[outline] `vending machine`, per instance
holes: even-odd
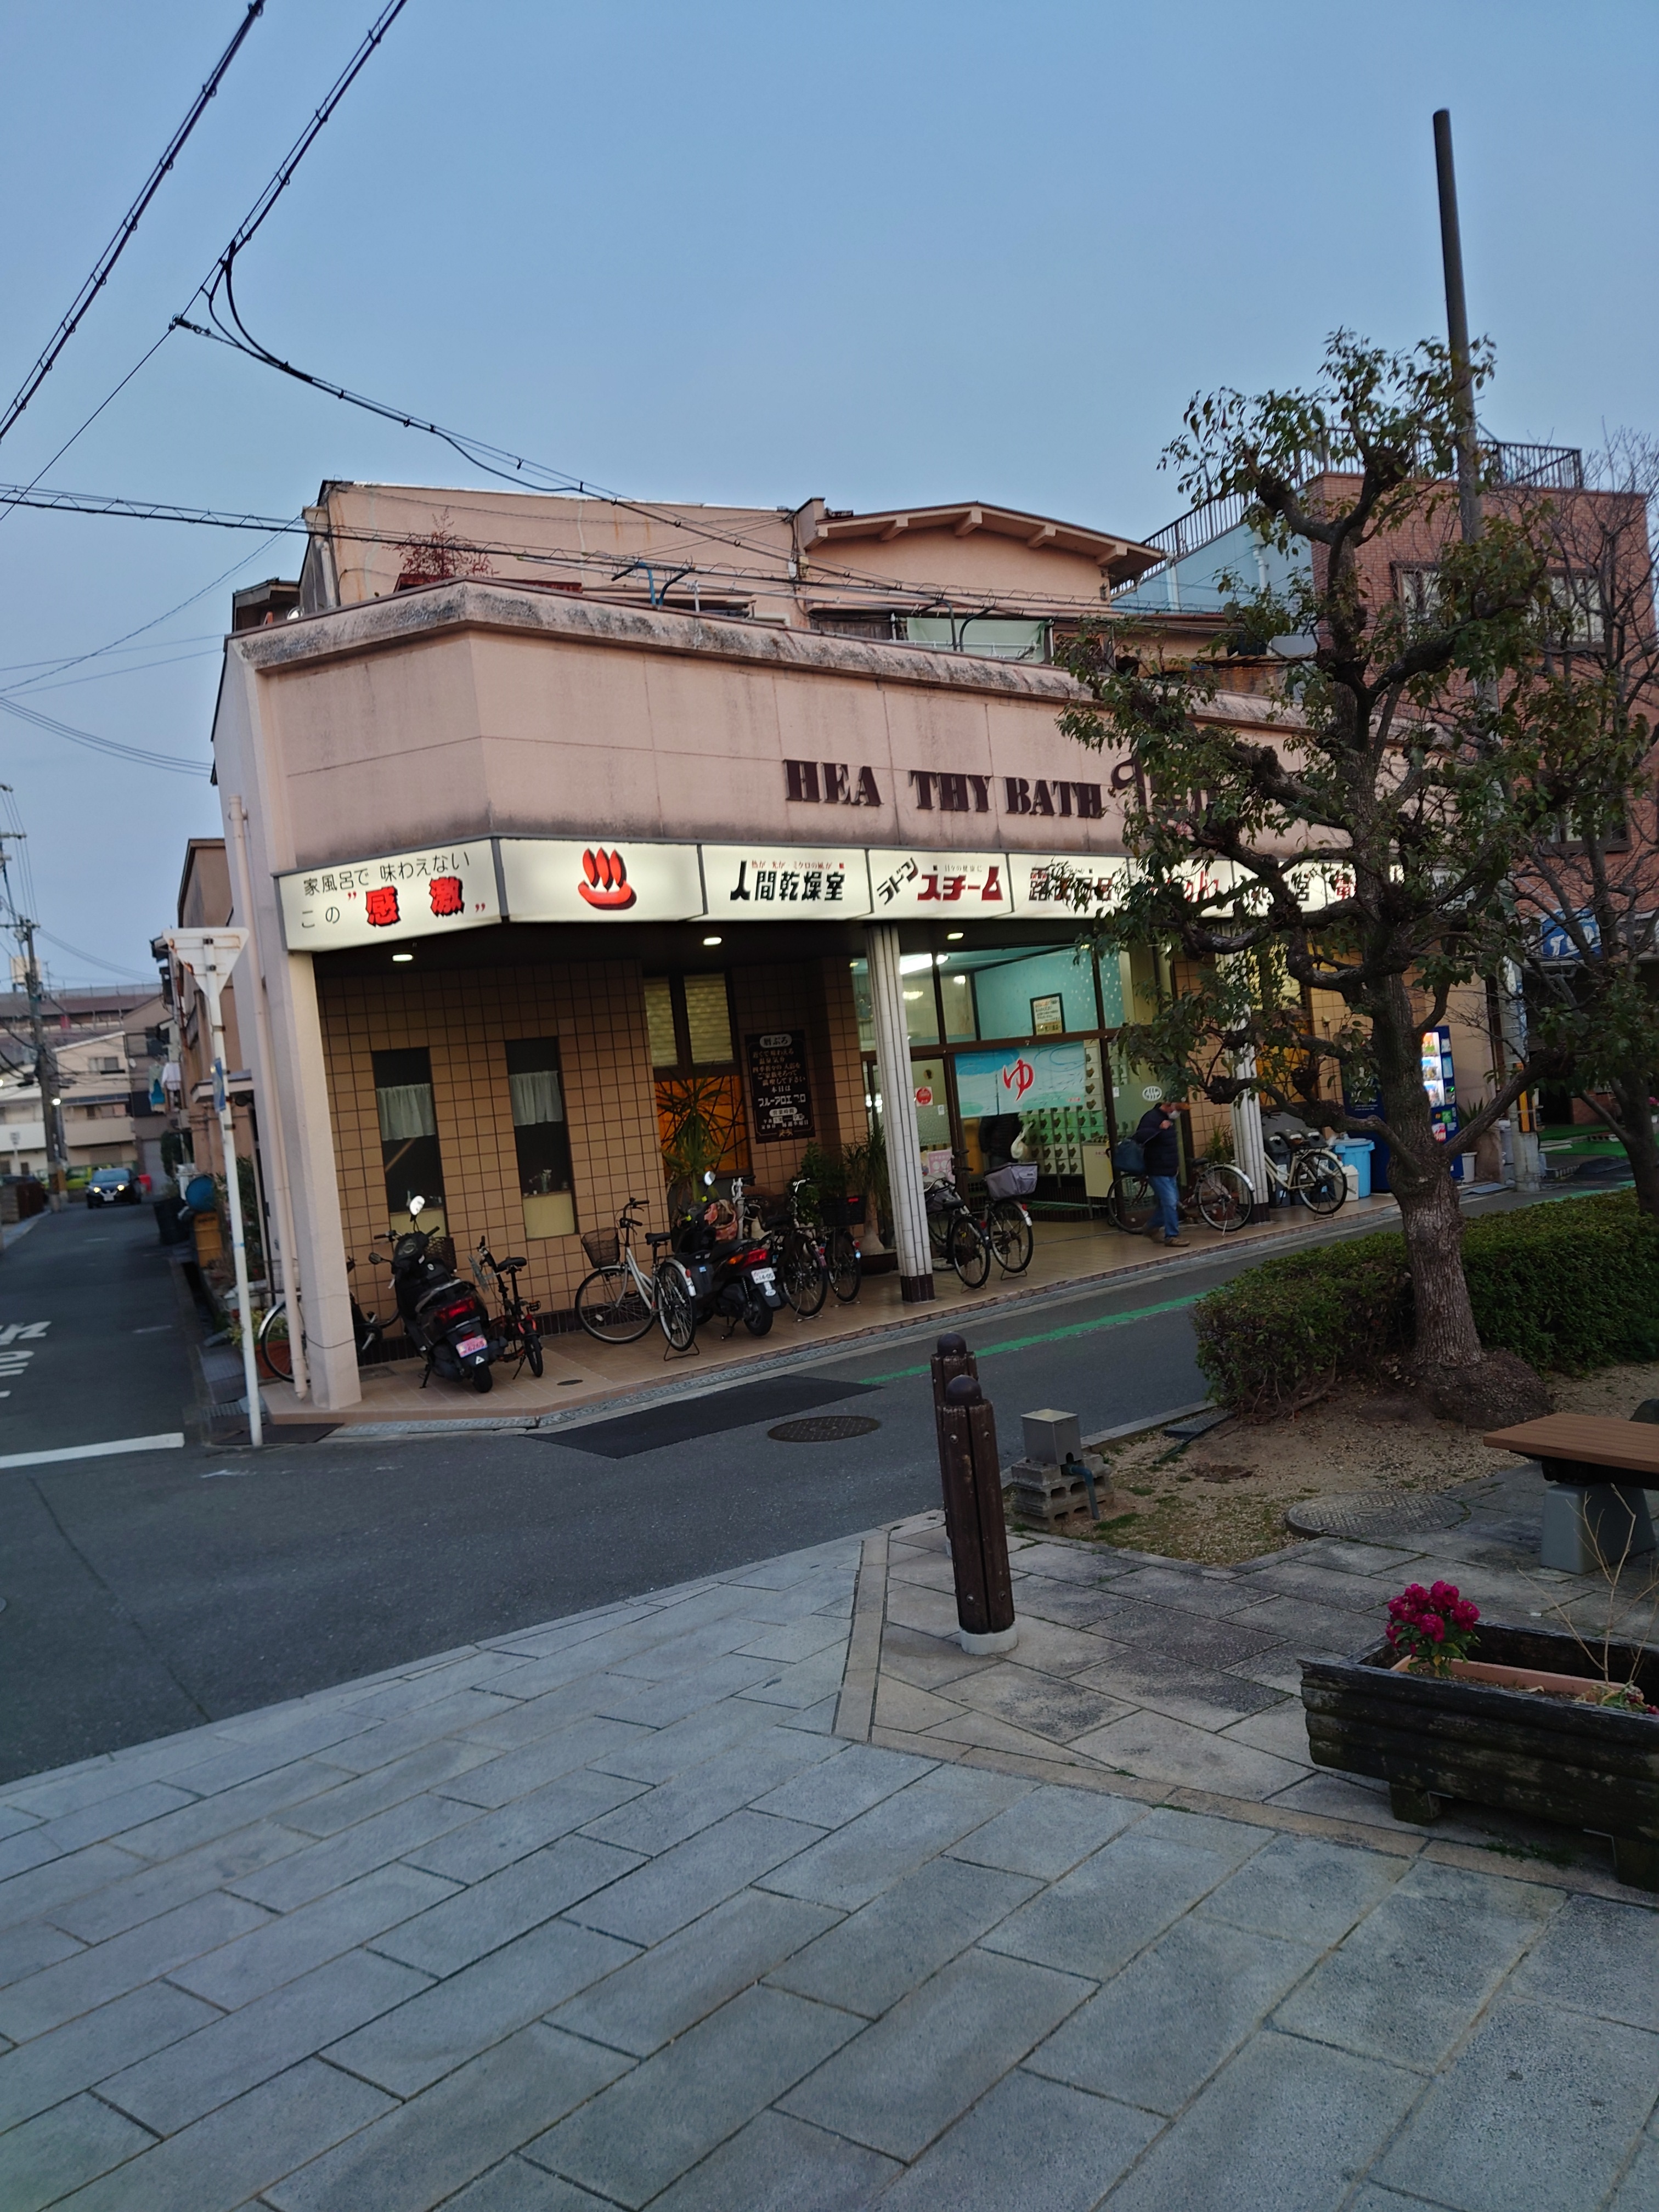
[[[1428,1099],[1436,1140],[1443,1144],[1459,1130],[1460,1123],[1456,1103],[1450,1030],[1445,1024],[1423,1033],[1421,1042],[1422,1079]],[[1462,1181],[1466,1155],[1459,1154],[1450,1164],[1453,1178]]]

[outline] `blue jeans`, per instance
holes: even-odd
[[[1179,1224],[1178,1202],[1178,1182],[1176,1176],[1154,1175],[1149,1177],[1157,1204],[1158,1215],[1165,1240],[1177,1237]]]

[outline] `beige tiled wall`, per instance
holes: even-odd
[[[374,1236],[387,1226],[372,1059],[374,1050],[425,1045],[432,1056],[434,1109],[444,1168],[447,1221],[461,1259],[484,1236],[496,1255],[526,1254],[525,1293],[555,1311],[567,1309],[588,1263],[577,1237],[526,1239],[504,1048],[507,1039],[557,1036],[570,1138],[578,1229],[610,1227],[630,1194],[647,1201],[649,1226],[665,1224],[663,1185],[640,969],[633,962],[376,978],[318,976],[346,1249],[357,1263],[355,1286],[364,1307],[389,1308],[386,1271],[369,1267]]]

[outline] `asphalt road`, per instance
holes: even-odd
[[[342,1437],[252,1450],[196,1443],[17,1467],[9,1455],[193,1430],[192,1346],[149,1211],[49,1216],[0,1257],[0,1340],[13,1323],[42,1331],[1,1343],[0,1463],[5,1541],[0,1555],[1,1779],[34,1771],[392,1666],[464,1643],[865,1528],[937,1502],[927,1360],[937,1322],[779,1376],[555,1432],[496,1431],[391,1442]],[[966,1331],[1000,1422],[1005,1458],[1018,1450],[1019,1413],[1047,1406],[1077,1411],[1086,1433],[1150,1417],[1205,1396],[1193,1355],[1190,1304],[1250,1260],[1244,1255],[1164,1269],[1118,1289],[1054,1293]],[[768,1428],[813,1410],[861,1413],[880,1426],[852,1442],[775,1442]]]

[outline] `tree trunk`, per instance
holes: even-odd
[[[1372,1042],[1390,1140],[1389,1183],[1400,1206],[1415,1311],[1414,1363],[1423,1390],[1437,1413],[1472,1426],[1495,1427],[1547,1411],[1549,1396],[1534,1371],[1511,1353],[1486,1353],[1481,1346],[1462,1264],[1461,1212],[1445,1149],[1436,1141],[1421,1072],[1421,1031],[1403,981],[1394,983],[1372,1020]]]
[[[1621,1079],[1613,1085],[1620,1114],[1620,1136],[1632,1169],[1638,1206],[1648,1216],[1659,1219],[1659,1144],[1654,1134],[1648,1077],[1644,1072],[1631,1079]]]

